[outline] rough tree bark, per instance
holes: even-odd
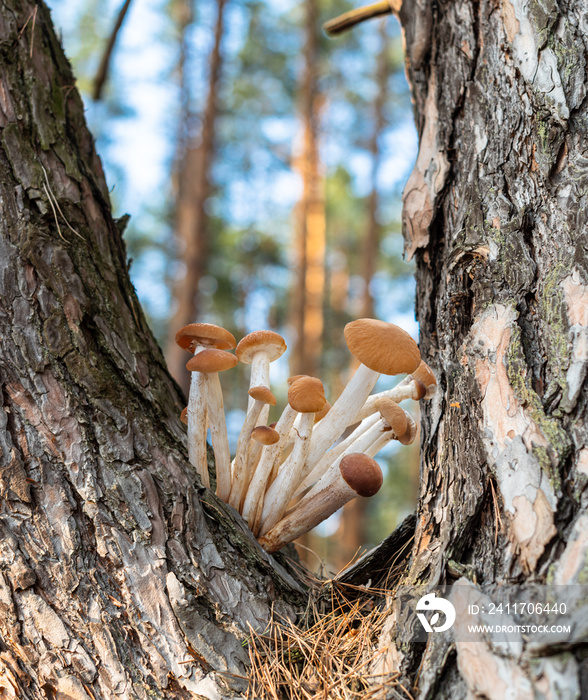
[[[47,7],[34,0],[8,0],[0,9],[0,375],[2,408],[0,414],[0,686],[3,697],[67,699],[228,697],[242,690],[247,657],[240,640],[249,627],[265,626],[273,604],[288,616],[303,590],[287,571],[260,549],[246,528],[211,493],[203,490],[187,460],[184,434],[178,415],[183,402],[142,314],[127,273],[127,261],[120,228],[111,216],[108,192],[71,71],[53,31]]]
[[[527,582],[586,583],[588,544],[586,483],[588,479],[587,390],[588,293],[586,195],[588,168],[586,61],[588,42],[587,1],[463,0],[421,0],[402,4],[400,19],[405,32],[408,71],[421,143],[416,165],[405,189],[403,221],[407,252],[417,260],[417,309],[423,355],[439,376],[439,393],[424,409],[420,498],[414,546],[406,583],[430,585],[463,577],[482,591],[486,585]],[[408,645],[405,633],[391,615],[388,663],[418,684],[418,697],[579,697],[586,689],[585,636],[549,647],[527,640],[502,650],[485,643],[449,646],[430,643],[426,648]]]

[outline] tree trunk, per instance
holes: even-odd
[[[374,300],[371,288],[371,283],[377,268],[381,229],[378,218],[379,200],[378,181],[381,163],[381,149],[380,138],[385,125],[384,110],[387,98],[387,85],[389,69],[388,53],[389,45],[386,20],[381,20],[380,25],[380,50],[377,58],[375,80],[377,88],[373,106],[373,128],[369,144],[369,150],[371,158],[371,189],[367,204],[367,219],[361,254],[361,273],[364,282],[361,315],[364,319],[374,317]],[[342,510],[340,524],[336,536],[339,546],[336,560],[338,569],[344,568],[365,546],[368,540],[367,521],[370,499],[358,497],[346,504]]]
[[[185,266],[185,275],[175,281],[173,293],[176,309],[171,322],[166,358],[170,372],[187,395],[189,387],[189,373],[185,368],[185,353],[174,341],[176,331],[183,326],[197,321],[199,317],[198,295],[200,281],[206,272],[210,246],[208,217],[205,208],[210,192],[209,178],[214,156],[215,122],[218,110],[218,86],[222,63],[221,45],[223,34],[223,24],[225,0],[218,0],[214,42],[209,61],[210,68],[207,101],[203,112],[201,129],[196,143],[189,141],[182,155],[178,176],[176,207],[176,236],[181,259]],[[184,124],[184,130],[189,133],[189,124]]]
[[[295,340],[291,349],[290,370],[292,374],[307,374],[315,377],[319,373],[323,326],[323,309],[325,274],[325,208],[322,176],[320,166],[319,139],[319,121],[321,97],[318,92],[318,8],[316,0],[304,0],[305,24],[304,71],[302,76],[300,99],[303,130],[302,152],[296,160],[296,166],[300,173],[303,185],[302,199],[298,202],[296,213],[295,272],[295,282],[291,295],[291,305]]]
[[[127,260],[121,233],[111,215],[108,191],[83,115],[83,106],[44,4],[35,0],[8,0],[0,11],[0,198],[0,374],[2,404],[0,426],[0,687],[5,697],[62,699],[227,697],[243,689],[247,656],[240,639],[251,625],[264,628],[274,604],[288,617],[302,589],[276,559],[265,554],[230,509],[201,487],[187,460],[184,432],[178,417],[183,402],[145,321],[127,273]]]
[[[400,15],[406,37],[408,73],[412,88],[421,149],[404,194],[404,229],[407,253],[417,259],[417,311],[421,335],[421,352],[437,373],[439,392],[424,409],[420,498],[412,560],[405,582],[430,586],[462,576],[481,591],[494,584],[531,581],[569,584],[585,582],[588,550],[586,388],[588,323],[586,245],[587,109],[585,79],[588,33],[586,1],[527,3],[516,0],[427,0],[403,4]],[[587,668],[578,638],[548,647],[529,638],[518,647],[498,650],[486,640],[472,645],[432,643],[426,646],[405,644],[409,632],[390,618],[391,636],[397,635],[387,661],[418,686],[418,697],[506,697],[508,688],[512,697],[578,697]]]

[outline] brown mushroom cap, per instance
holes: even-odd
[[[432,385],[436,386],[437,382],[435,376],[429,366],[422,360],[416,370],[412,372],[413,379],[417,380],[423,383],[426,388]]]
[[[268,426],[261,425],[254,428],[251,434],[252,439],[264,445],[272,445],[278,442],[280,438],[280,434],[274,429]]]
[[[421,400],[427,396],[427,388],[422,382],[417,379],[416,380],[413,376],[413,380],[416,391],[416,401]]]
[[[322,382],[317,378],[307,376],[303,376],[292,383],[288,391],[288,402],[293,409],[300,413],[316,413],[322,409],[326,401]]]
[[[382,398],[376,404],[377,409],[386,422],[390,425],[395,435],[399,438],[405,434],[407,429],[407,420],[405,411],[395,402],[390,399]]]
[[[187,415],[188,407],[186,406],[182,411],[180,416],[181,422],[185,424],[186,426],[188,423],[188,419]]]
[[[381,469],[377,462],[372,458],[362,453],[351,453],[342,458],[339,467],[342,477],[345,481],[358,495],[366,497],[372,496],[378,492],[383,482],[383,477]]]
[[[413,421],[407,422],[407,429],[404,435],[399,437],[399,442],[404,445],[409,445],[413,443],[416,437],[417,431],[417,426],[413,419]]]
[[[267,352],[270,362],[279,358],[285,351],[287,347],[285,342],[282,336],[272,331],[263,330],[261,331],[254,331],[243,338],[236,347],[236,354],[239,360],[246,364],[251,364],[253,360],[254,355],[261,351]]]
[[[392,375],[412,372],[417,369],[421,360],[417,344],[406,331],[396,325],[372,319],[359,319],[346,325],[344,331],[345,339],[351,353],[364,365],[370,369],[381,374]]]
[[[331,405],[328,400],[325,400],[325,402],[323,408],[319,411],[315,413],[314,423],[315,422],[316,423],[326,416],[326,415],[329,411],[331,407]]]
[[[253,387],[248,391],[249,396],[254,399],[274,406],[277,402],[276,398],[268,387],[264,386],[259,386]]]
[[[176,343],[182,348],[192,353],[198,345],[214,347],[223,350],[231,349],[235,347],[236,341],[233,335],[228,331],[223,328],[213,324],[205,323],[196,323],[185,326],[178,331],[175,338]]]
[[[186,369],[190,371],[195,371],[208,373],[225,371],[232,368],[238,364],[237,358],[232,354],[228,352],[214,348],[207,348],[192,357],[186,364]]]
[[[287,382],[289,388],[295,381],[310,375],[299,374],[298,375],[294,375],[288,378]]]

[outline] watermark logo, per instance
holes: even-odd
[[[436,632],[443,632],[451,628],[455,621],[456,617],[456,612],[454,607],[451,602],[443,598],[437,597],[434,593],[430,593],[420,598],[416,606],[416,610],[430,612],[435,611],[429,620],[423,612],[417,612],[417,615],[423,627],[427,633]],[[440,617],[440,613],[443,613],[445,617],[445,622],[441,625],[437,627]]]

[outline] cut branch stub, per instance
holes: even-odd
[[[217,494],[223,501],[228,501],[231,487],[230,456],[222,392],[218,373],[235,367],[238,361],[234,354],[215,348],[207,348],[192,357],[185,366],[188,370],[202,373],[205,377],[205,390],[208,414],[208,420],[215,459],[217,486]]]
[[[367,455],[353,453],[341,459],[338,469],[329,471],[300,502],[287,517],[282,520],[258,541],[269,552],[274,552],[316,526],[357,495],[369,497],[377,493],[383,482],[382,472],[376,461]]]

